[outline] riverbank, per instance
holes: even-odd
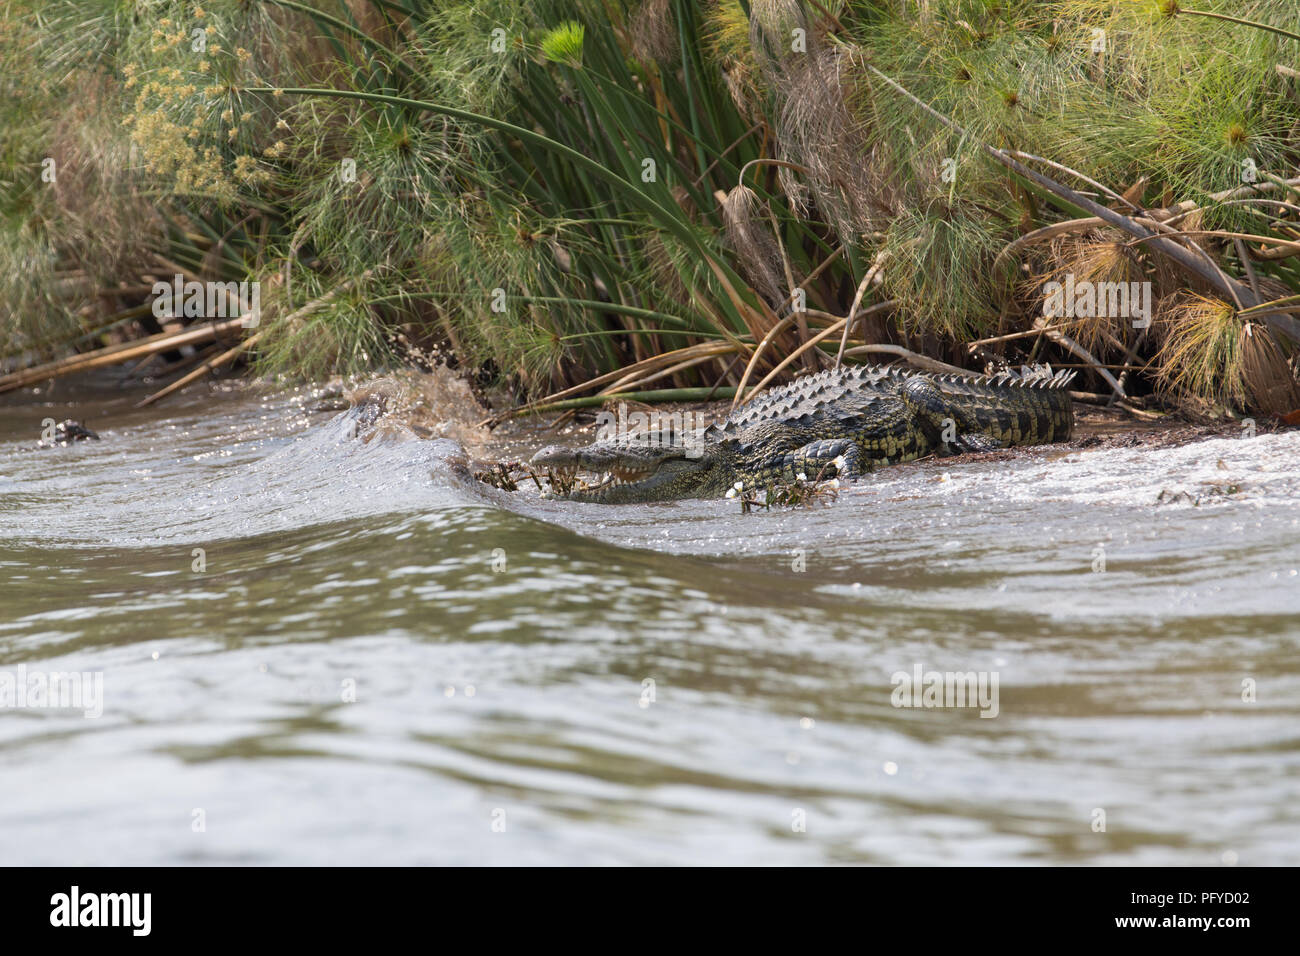
[[[249,377],[227,378],[220,386],[203,385],[188,393],[174,411],[179,415],[193,414],[215,400],[218,407],[232,395],[265,396],[270,400],[292,399],[299,422],[318,421],[353,407],[378,404],[383,412],[370,417],[359,433],[365,441],[388,440],[406,441],[453,440],[465,450],[468,469],[483,473],[503,463],[524,463],[541,447],[558,443],[578,446],[596,440],[598,407],[537,415],[514,415],[508,395],[482,391],[457,372],[442,365],[430,371],[406,370],[348,381],[340,378],[313,386],[285,386]],[[1053,456],[1071,450],[1139,447],[1154,451],[1217,438],[1248,438],[1290,428],[1277,419],[1210,418],[1176,410],[1165,413],[1073,402],[1076,425],[1070,440],[1045,448]],[[153,386],[145,381],[125,389],[119,372],[103,371],[1,396],[0,401],[16,419],[28,418],[33,445],[39,440],[44,422],[72,419],[104,432],[110,439],[151,416],[134,406]],[[613,397],[605,405],[610,411],[622,404],[625,413],[656,413],[703,426],[726,419],[731,401],[657,403],[650,406]],[[921,459],[913,467],[938,470],[980,461],[1003,461],[1040,453],[1033,448]]]

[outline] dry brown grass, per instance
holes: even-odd
[[[1227,302],[1184,291],[1163,301],[1157,321],[1164,333],[1164,342],[1158,354],[1158,382],[1179,397],[1192,397],[1242,410],[1282,416],[1300,409],[1300,387],[1288,358],[1266,326],[1241,319]]]
[[[1143,282],[1148,278],[1136,251],[1113,232],[1097,231],[1060,237],[1049,243],[1041,270],[1023,283],[1022,292],[1034,301],[1038,312],[1042,313],[1047,296],[1042,287],[1052,281],[1064,284],[1071,274],[1076,285],[1086,282],[1095,284]],[[1130,316],[1100,315],[1094,317],[1072,318],[1056,316],[1049,319],[1049,324],[1065,331],[1092,354],[1112,353],[1111,339],[1127,342],[1133,337],[1133,322]]]
[[[765,209],[755,192],[747,186],[739,185],[731,190],[722,204],[722,210],[728,244],[736,254],[736,261],[746,279],[767,298],[769,304],[776,306],[785,300],[788,294],[784,289],[782,256]]]
[[[1252,408],[1277,416],[1283,416],[1300,409],[1300,390],[1291,367],[1278,343],[1266,327],[1258,323],[1246,322],[1241,329],[1239,349],[1244,380]]]
[[[678,40],[675,21],[671,9],[671,0],[644,0],[629,18],[628,29],[632,54],[643,62],[669,66],[678,58]]]
[[[1155,321],[1162,331],[1164,341],[1157,355],[1159,386],[1174,397],[1192,398],[1237,408],[1246,406],[1248,391],[1241,348],[1243,325],[1231,304],[1194,292],[1182,291],[1162,299]]]

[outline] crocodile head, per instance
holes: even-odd
[[[678,444],[657,445],[623,441],[600,441],[584,447],[572,448],[551,445],[539,451],[530,461],[535,470],[547,471],[567,485],[586,472],[596,480],[581,482],[569,491],[558,488],[555,481],[543,497],[606,504],[653,502],[688,498],[721,496],[730,485],[726,466],[728,443],[689,446]]]

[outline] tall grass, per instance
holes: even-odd
[[[1152,251],[1110,231],[1027,247],[1010,260],[1021,272],[991,268],[1008,242],[1080,211],[986,159],[984,145],[1054,162],[1023,161],[1098,200],[1100,182],[1144,209],[1191,200],[1203,209],[1176,224],[1234,277],[1278,294],[1300,291],[1300,274],[1287,256],[1248,261],[1227,233],[1287,238],[1297,217],[1282,206],[1213,200],[1251,175],[1261,183],[1296,176],[1300,49],[1300,12],[1290,0],[1197,0],[1196,9],[1273,27],[1180,13],[1168,2],[1090,0],[542,0],[522,6],[513,0],[148,0],[129,9],[111,0],[0,0],[0,58],[5,86],[0,175],[0,354],[50,355],[108,324],[125,333],[141,294],[97,295],[108,286],[134,286],[172,262],[202,278],[260,278],[272,313],[256,350],[261,369],[309,377],[378,366],[433,348],[528,395],[544,394],[696,341],[729,341],[733,349],[671,374],[674,387],[737,385],[752,349],[788,316],[760,363],[763,374],[848,308],[872,263],[884,262],[863,306],[891,300],[893,310],[853,334],[969,361],[964,342],[1034,318],[1024,279],[1105,267],[1108,245],[1128,276],[1153,280],[1163,298],[1203,289]],[[1252,393],[1188,373],[1207,338],[1195,334],[1159,354],[1167,387],[1242,406]],[[1140,339],[1110,326],[1076,331],[1103,360],[1129,362],[1125,349],[1160,347],[1162,329]],[[58,149],[69,165],[56,191],[33,174]],[[291,322],[275,322],[351,278],[368,277]],[[882,73],[954,122],[947,128],[878,79]],[[839,343],[834,335],[787,372],[817,366]],[[1032,354],[1016,339],[993,350],[1010,362]]]

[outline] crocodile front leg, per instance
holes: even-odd
[[[941,456],[949,456],[966,452],[987,452],[1006,447],[1006,443],[979,431],[975,423],[965,410],[949,402],[933,382],[926,378],[914,377],[908,379],[898,391],[901,400]]]
[[[851,439],[826,439],[811,442],[787,454],[787,468],[795,475],[803,474],[810,481],[831,477],[855,479],[863,474],[862,454],[857,444]]]

